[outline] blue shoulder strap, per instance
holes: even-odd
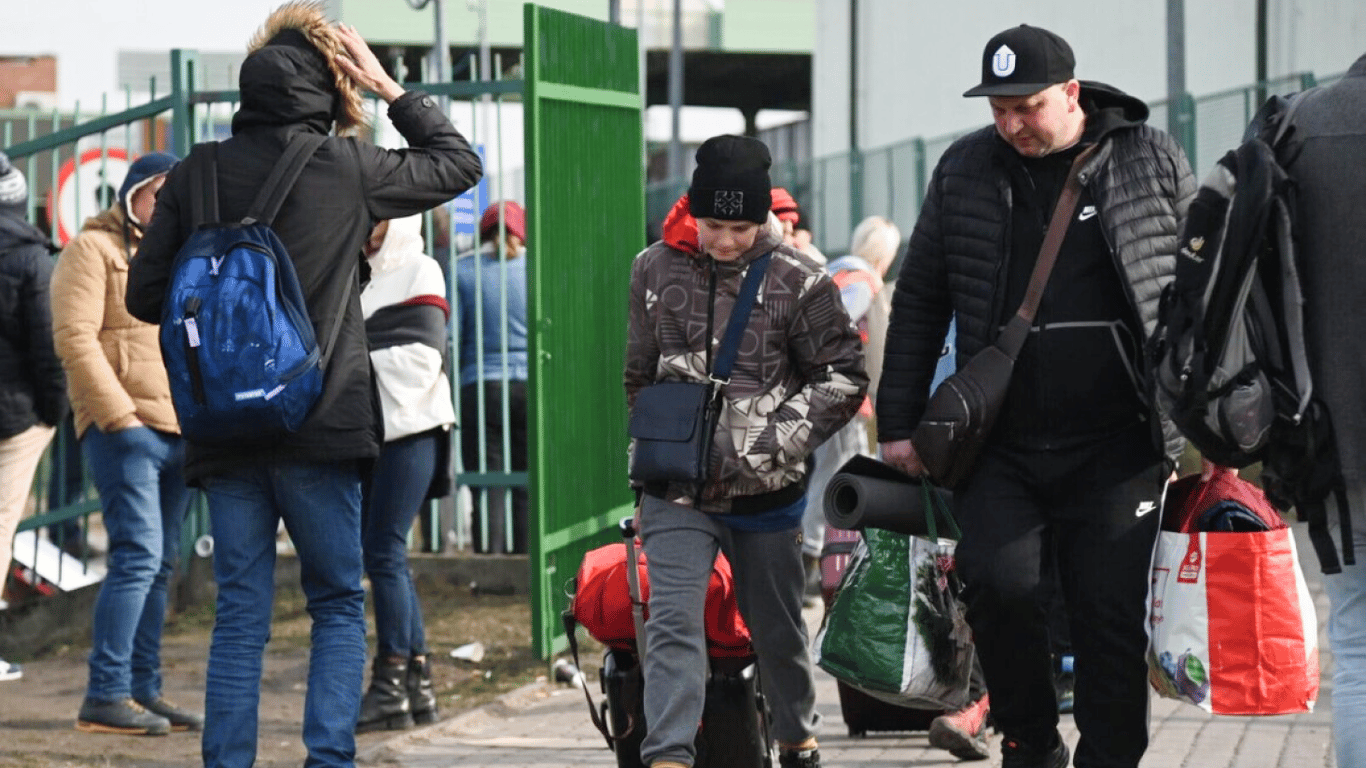
[[[710,376],[713,381],[724,384],[728,382],[737,356],[740,339],[747,324],[765,273],[773,252],[769,252],[752,262],[746,274],[728,322],[724,338],[719,346],[715,366]]]

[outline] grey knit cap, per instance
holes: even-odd
[[[8,212],[18,211],[22,214],[27,202],[28,194],[27,184],[24,176],[11,162],[5,153],[0,152],[0,208]]]

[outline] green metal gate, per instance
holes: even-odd
[[[558,617],[567,603],[565,585],[573,576],[585,550],[612,538],[617,520],[633,511],[626,473],[626,416],[622,382],[631,258],[644,246],[643,124],[636,31],[563,12],[526,5],[524,55],[529,261],[530,394],[529,419],[531,506],[537,516],[530,554],[530,584],[533,602],[533,642],[536,652],[546,657],[566,644]]]

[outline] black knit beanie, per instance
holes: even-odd
[[[732,135],[722,135],[708,139],[696,151],[696,166],[688,192],[690,213],[695,218],[748,221],[763,224],[767,219],[771,203],[769,168],[771,164],[771,156],[765,144],[757,139]]]

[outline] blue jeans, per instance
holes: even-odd
[[[130,696],[145,701],[161,694],[160,647],[166,613],[168,580],[178,556],[181,527],[192,493],[183,480],[183,444],[179,436],[140,426],[106,434],[92,425],[81,441],[100,499],[109,540],[108,570],[95,605],[87,698],[106,702]]]
[[[445,432],[429,432],[384,444],[376,464],[367,497],[362,527],[365,569],[371,583],[375,617],[378,656],[383,657],[406,657],[426,654],[425,631],[421,609],[408,565],[406,537],[430,487],[436,465],[439,439],[447,439]]]
[[[283,520],[298,555],[303,589],[312,623],[311,647],[303,723],[303,741],[308,753],[305,768],[349,768],[354,765],[354,729],[359,710],[366,653],[360,531],[360,478],[356,461],[329,463],[264,463],[246,466],[205,479],[214,544],[214,572],[218,587],[217,610],[206,674],[205,718],[202,751],[205,768],[248,768],[255,762],[263,652],[270,633],[274,592],[275,539],[279,520]]]
[[[1336,754],[1338,766],[1366,766],[1366,741],[1361,738],[1366,725],[1366,507],[1360,504],[1363,494],[1355,493],[1351,498],[1359,503],[1351,518],[1356,564],[1343,566],[1340,574],[1323,574],[1323,583],[1330,601],[1328,632],[1334,666],[1332,702]],[[1340,542],[1341,531],[1337,523],[1339,513],[1330,498],[1328,516],[1335,541]]]

